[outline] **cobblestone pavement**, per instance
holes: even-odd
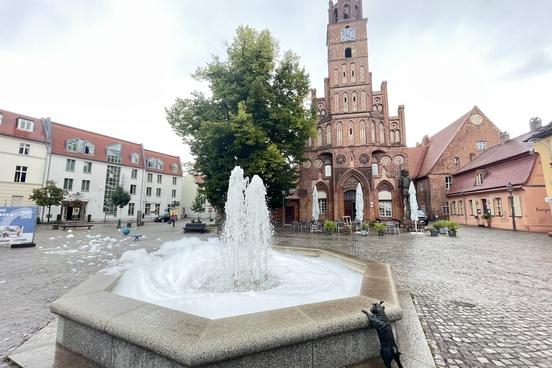
[[[313,245],[331,248],[391,264],[398,288],[410,290],[438,367],[552,367],[552,239],[544,235],[471,228],[461,228],[458,238],[419,236],[408,234],[364,237],[356,236],[330,236],[299,233],[287,233],[276,238],[277,242],[290,245]],[[167,225],[149,223],[138,231],[147,237],[137,242],[121,236],[112,225],[99,225],[92,231],[78,230],[71,233],[40,228],[36,237],[37,247],[25,249],[0,248],[0,357],[6,356],[54,318],[48,308],[50,303],[87,278],[118,258],[126,250],[144,248],[149,251],[155,250],[165,241],[178,239],[183,236],[181,228]],[[0,362],[0,368],[7,365]]]
[[[539,234],[516,233],[489,229],[461,228],[456,239],[441,235],[437,238],[409,234],[363,237],[285,234],[280,243],[290,245],[320,245],[374,260],[387,262],[391,265],[397,286],[410,291],[436,363],[437,367],[529,367],[552,368],[552,238]]]

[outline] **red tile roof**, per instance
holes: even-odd
[[[452,185],[448,195],[456,195],[464,193],[487,191],[494,189],[504,189],[510,183],[515,186],[518,185],[523,185],[528,181],[535,164],[536,156],[527,152],[509,160],[494,164],[485,167],[484,172],[485,173],[482,185],[476,186],[475,181],[476,174],[479,170],[464,171],[463,173],[454,175]]]
[[[0,135],[3,135],[23,139],[46,143],[47,139],[41,119],[31,117],[24,115],[11,112],[4,110],[0,110],[0,114],[2,114],[2,121],[0,125]],[[33,131],[31,132],[26,131],[17,129],[17,119],[21,118],[32,121],[34,124]]]
[[[415,178],[419,176],[420,169],[422,164],[424,160],[425,155],[427,154],[428,146],[420,146],[418,147],[406,148],[406,152],[408,157],[408,167],[409,173],[411,178]]]
[[[475,169],[476,168],[484,167],[491,164],[531,151],[531,147],[530,144],[523,141],[531,136],[532,133],[527,133],[509,140],[503,144],[492,147],[457,171],[457,174]]]
[[[183,175],[182,169],[182,165],[179,156],[173,156],[153,151],[149,150],[144,150],[144,152],[146,163],[148,159],[159,158],[163,163],[163,169],[161,170],[154,168],[148,168],[146,165],[146,170],[152,172],[156,172],[166,174],[166,175],[181,176]],[[175,172],[172,171],[172,165],[176,163],[177,171]]]
[[[430,139],[428,149],[420,169],[418,177],[422,177],[429,174],[444,152],[446,148],[472,112],[476,107],[474,108],[434,135]]]
[[[80,129],[57,123],[52,123],[52,151],[54,154],[91,160],[107,162],[106,152],[107,146],[121,144],[121,164],[127,166],[139,168],[143,168],[142,147],[140,144],[130,142],[104,135]],[[88,155],[81,152],[71,152],[66,149],[66,141],[76,138],[85,140],[94,145],[94,155]],[[139,154],[140,160],[138,164],[133,164],[130,159],[130,155],[134,153]]]

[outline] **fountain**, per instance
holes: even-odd
[[[243,170],[236,166],[231,175],[226,206],[226,222],[221,241],[213,237],[207,240],[191,239],[166,244],[158,251],[148,255],[144,250],[124,253],[120,266],[94,276],[52,304],[51,311],[59,316],[57,339],[59,344],[106,367],[261,367],[265,366],[338,367],[357,363],[378,355],[379,347],[374,330],[368,329],[365,316],[359,311],[376,301],[386,300],[389,321],[397,321],[401,316],[397,293],[387,264],[362,261],[354,257],[331,251],[307,247],[271,246],[272,230],[265,201],[266,191],[260,178],[256,176],[250,182],[243,178]],[[339,292],[328,292],[327,284],[333,284]],[[314,272],[301,275],[294,272],[304,269]],[[264,294],[276,303],[265,303]],[[322,292],[306,296],[311,290]],[[137,287],[145,283],[149,288]],[[251,308],[256,302],[261,306]]]

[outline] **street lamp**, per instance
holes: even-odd
[[[514,203],[513,198],[514,200],[513,193],[513,187],[511,183],[509,182],[507,186],[507,190],[509,194],[509,200],[511,212],[513,229],[515,231],[517,231],[516,225],[515,214],[515,210]]]

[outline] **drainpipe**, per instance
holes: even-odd
[[[464,192],[461,193],[463,205],[464,220],[465,220],[464,224],[467,225],[467,217],[466,204]]]

